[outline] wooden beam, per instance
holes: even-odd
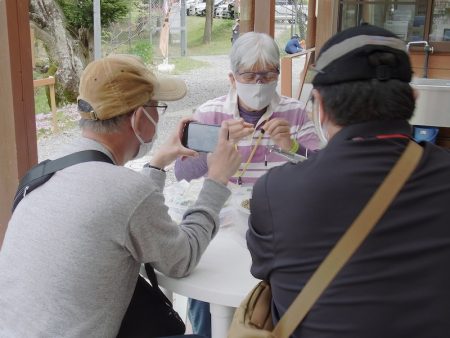
[[[240,33],[241,35],[247,32],[253,31],[254,29],[254,8],[255,0],[241,0],[240,3]]]
[[[55,83],[55,78],[52,76],[47,77],[49,78],[45,78],[33,80],[33,84],[35,88],[36,88],[49,85],[54,85]]]
[[[316,0],[309,0],[308,3],[308,20],[307,29],[306,44],[306,48],[310,48],[315,47],[316,43],[316,20],[317,22],[316,13]]]
[[[310,48],[297,53],[291,54],[286,55],[281,58],[281,95],[290,97],[294,97],[300,99],[302,92],[303,87],[306,77],[308,68],[314,56],[315,48]],[[305,61],[299,73],[293,76],[292,71],[292,59],[302,57],[305,56]],[[293,95],[292,90],[292,80],[298,81],[299,88],[295,96]]]
[[[338,1],[334,0],[318,0],[317,3],[317,10],[316,35],[316,41],[315,45],[316,49],[316,58],[320,53],[320,49],[327,40],[333,35],[337,32],[337,15]]]
[[[18,0],[16,1],[0,1],[0,55],[0,89],[2,105],[2,112],[0,116],[0,236],[0,247],[10,216],[10,211],[13,197],[17,187],[19,178],[32,166],[37,163],[37,150],[36,129],[34,111],[34,96],[30,31],[29,20],[29,0]]]
[[[281,58],[281,90],[281,95],[285,96],[292,97],[292,57],[286,56]]]
[[[255,1],[254,8],[254,17],[258,19],[254,21],[254,31],[268,34],[274,38],[275,26],[275,0],[259,0]]]

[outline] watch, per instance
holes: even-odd
[[[147,163],[142,167],[145,168],[149,168],[157,170],[164,172],[166,172],[166,170],[162,168],[157,167],[152,165],[149,164],[151,163]]]

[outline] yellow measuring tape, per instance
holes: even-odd
[[[264,130],[262,129],[260,129],[260,134],[254,146],[253,147],[251,152],[242,170],[238,170],[235,175],[236,177],[237,175],[237,182],[240,186],[242,183],[242,177],[245,173],[256,151],[256,150],[260,143],[264,134]],[[238,150],[236,143],[235,145],[235,149]]]

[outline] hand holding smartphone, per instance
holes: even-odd
[[[218,182],[226,185],[229,179],[237,170],[242,160],[240,155],[235,146],[234,142],[229,139],[230,130],[228,121],[224,121],[221,126],[204,124],[192,121],[187,121],[184,126],[181,139],[182,146],[191,150],[189,151],[205,152],[210,153],[207,157],[207,166],[208,168],[207,177]]]
[[[192,121],[189,121],[185,126],[183,131],[182,140],[182,145],[190,149],[194,150],[198,152],[213,152],[216,147],[218,142],[220,129],[220,125],[214,125],[204,124]]]
[[[235,173],[241,163],[242,159],[239,153],[236,149],[234,141],[229,139],[230,130],[229,129],[229,121],[223,121],[219,130],[217,146],[212,153],[208,154],[207,159],[208,172],[207,174],[208,178],[212,179],[218,182],[226,185],[231,176]]]

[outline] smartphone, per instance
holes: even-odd
[[[211,152],[215,149],[218,142],[219,133],[220,129],[220,125],[214,125],[204,124],[192,121],[185,125],[182,137],[182,142],[183,146],[196,151],[201,152]]]

